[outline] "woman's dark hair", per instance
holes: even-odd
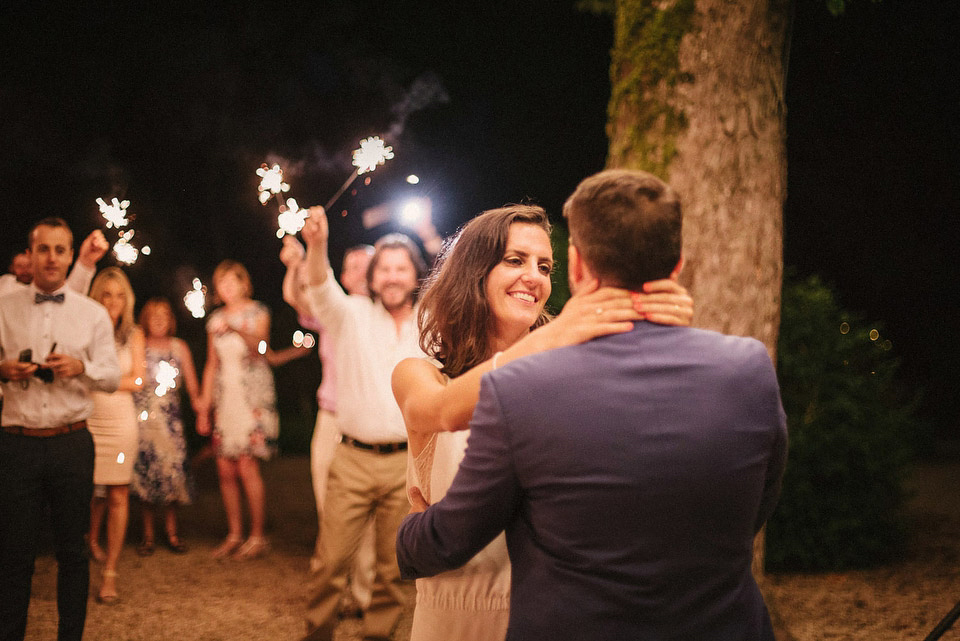
[[[531,224],[540,227],[549,235],[551,228],[547,215],[541,207],[532,205],[509,205],[484,212],[470,221],[445,245],[437,259],[437,265],[421,289],[418,317],[421,347],[426,354],[435,358],[441,363],[443,373],[455,377],[491,356],[489,336],[493,321],[485,293],[486,277],[505,255],[510,225],[517,223]],[[531,330],[549,321],[550,316],[542,312]]]

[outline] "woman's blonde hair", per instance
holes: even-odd
[[[119,343],[124,344],[135,326],[133,312],[135,304],[135,296],[131,285],[125,273],[119,267],[107,267],[99,272],[94,279],[89,294],[90,298],[100,302],[107,283],[112,281],[120,284],[125,296],[125,307],[114,329],[115,338]]]
[[[247,298],[252,297],[253,293],[253,288],[251,279],[248,271],[241,263],[230,259],[227,259],[220,262],[215,269],[213,274],[214,294],[214,302],[218,303],[222,302],[216,292],[216,285],[220,278],[231,273],[236,276],[244,287],[243,293]]]

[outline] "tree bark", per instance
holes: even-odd
[[[611,74],[613,90],[609,109],[608,132],[610,143],[608,166],[643,169],[661,176],[680,194],[684,213],[684,268],[680,278],[696,300],[695,325],[729,334],[752,336],[762,341],[774,359],[779,328],[782,269],[782,211],[786,193],[785,80],[790,0],[617,0]],[[754,566],[762,572],[762,536]]]

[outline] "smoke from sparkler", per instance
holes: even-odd
[[[432,106],[449,102],[449,98],[438,76],[431,72],[426,72],[418,77],[411,85],[408,91],[398,103],[393,106],[391,110],[396,119],[391,125],[385,137],[387,140],[394,141],[402,134],[408,117],[413,113]]]

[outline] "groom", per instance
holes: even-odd
[[[764,346],[754,339],[726,336],[708,331],[638,322],[632,331],[516,360],[484,376],[465,457],[446,497],[422,513],[407,516],[397,535],[398,561],[404,578],[426,577],[459,566],[505,529],[513,573],[508,639],[699,639],[742,640],[774,639],[768,613],[750,571],[753,537],[774,509],[785,461],[787,434],[775,372]],[[572,289],[596,276],[602,284],[638,289],[643,282],[670,276],[681,264],[681,216],[679,200],[669,186],[644,171],[608,170],[584,180],[563,207],[570,228],[569,271]]]

